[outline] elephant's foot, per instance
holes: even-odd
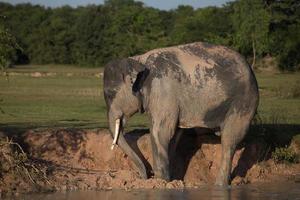
[[[221,187],[225,186],[224,187],[228,186],[228,182],[226,181],[217,179],[215,183],[216,186],[223,186]]]
[[[229,176],[226,176],[223,171],[220,171],[219,174],[216,179],[215,184],[216,186],[220,186],[225,187],[229,185]]]
[[[146,173],[139,173],[139,174],[142,180],[143,179],[148,179],[148,177]]]
[[[170,181],[170,176],[168,171],[164,170],[158,170],[154,172],[154,177],[157,178],[162,179],[168,181]]]
[[[141,166],[140,168],[139,166],[138,172],[139,170],[139,174],[142,179],[147,179],[148,178],[147,173],[145,166]]]

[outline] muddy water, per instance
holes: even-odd
[[[20,196],[16,199],[35,200],[54,200],[52,199],[60,200],[111,200],[109,199],[116,200],[120,199],[123,200],[163,200],[186,199],[222,199],[226,200],[233,199],[244,199],[242,200],[251,199],[270,199],[274,200],[289,199],[300,199],[300,183],[288,183],[284,183],[268,184],[258,184],[238,186],[234,186],[230,188],[224,189],[216,187],[204,187],[197,189],[173,190],[155,190],[157,189],[149,190],[138,190],[126,191],[122,190],[100,191],[82,191],[64,192],[60,192],[49,194],[35,194]]]

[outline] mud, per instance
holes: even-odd
[[[166,188],[172,189],[189,188],[196,188],[206,185],[211,185],[214,183],[219,166],[221,151],[220,139],[215,134],[190,131],[184,134],[178,145],[176,156],[171,162],[171,174],[173,181],[169,182],[151,177],[147,180],[140,179],[138,174],[134,169],[134,165],[121,150],[117,147],[112,151],[110,148],[112,142],[112,138],[107,130],[50,129],[37,129],[35,130],[29,130],[18,136],[16,140],[19,142],[33,164],[44,172],[46,179],[40,179],[34,184],[30,183],[26,177],[17,177],[9,170],[1,174],[0,181],[0,193],[10,192],[19,193],[37,191],[86,190],[91,189],[102,190],[121,189],[128,190],[135,189]],[[300,180],[300,164],[276,164],[270,159],[266,153],[267,144],[264,140],[256,139],[255,141],[242,143],[238,148],[233,158],[232,185],[238,185],[243,184],[274,181],[278,180],[282,181],[290,179],[296,182]],[[148,130],[137,130],[126,134],[126,138],[129,143],[142,158],[147,167],[149,174],[151,174],[152,156]],[[5,133],[1,136],[9,135],[9,133]]]

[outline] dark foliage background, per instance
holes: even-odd
[[[131,0],[108,0],[102,5],[92,5],[74,8],[67,6],[56,8],[49,8],[28,4],[11,5],[6,3],[0,3],[1,24],[15,37],[22,50],[17,50],[16,55],[11,57],[15,64],[24,64],[28,63],[39,64],[72,64],[84,66],[102,66],[111,59],[119,57],[126,57],[142,53],[155,48],[197,41],[202,41],[225,45],[235,49],[251,60],[254,65],[256,60],[267,55],[277,59],[279,67],[283,70],[299,70],[300,60],[300,1],[296,0],[239,0],[225,4],[221,7],[210,7],[195,9],[189,6],[178,6],[176,10],[164,11],[146,6],[142,3]]]

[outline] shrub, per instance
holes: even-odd
[[[298,163],[299,161],[299,157],[291,148],[287,147],[277,147],[273,153],[272,154],[272,159],[277,163]]]
[[[47,168],[34,164],[33,160],[29,159],[27,155],[19,144],[7,138],[0,138],[0,178],[2,178],[6,175],[10,177],[11,179],[16,180],[25,184],[29,183],[37,189],[41,190],[44,189],[43,185],[49,185],[51,184],[48,179],[46,174]]]

